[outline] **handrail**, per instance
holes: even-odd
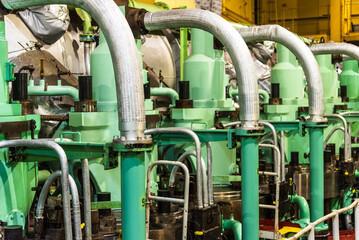
[[[180,162],[176,162],[163,160],[161,161],[157,161],[150,164],[147,171],[147,178],[146,201],[146,240],[149,239],[149,234],[150,208],[151,200],[169,202],[183,204],[183,217],[182,236],[182,240],[187,240],[187,233],[188,215],[189,193],[189,182],[190,176],[189,171],[186,165]],[[180,167],[183,169],[185,177],[184,198],[182,199],[166,197],[154,196],[151,195],[151,173],[153,168],[158,165],[171,165]]]
[[[309,223],[307,227],[306,227],[301,231],[290,238],[287,239],[290,240],[294,240],[298,239],[304,235],[304,234],[309,233],[308,240],[314,240],[315,238],[315,227],[323,222],[332,218],[334,218],[332,227],[333,229],[333,239],[335,240],[339,240],[339,214],[346,212],[355,207],[355,213],[354,211],[355,219],[355,240],[359,240],[359,209],[358,205],[359,203],[359,199],[355,199],[355,200],[352,204],[347,207],[338,210],[334,210],[330,213],[326,215],[312,223]]]

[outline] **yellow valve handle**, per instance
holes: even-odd
[[[203,234],[203,231],[196,231],[194,232],[195,236],[203,236],[204,232]]]
[[[286,226],[282,228],[279,231],[280,234],[283,235],[289,233],[297,233],[301,231],[302,230],[301,228],[293,227]]]

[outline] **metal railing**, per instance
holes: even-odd
[[[359,199],[355,199],[355,200],[350,206],[337,210],[333,210],[330,214],[326,215],[312,223],[309,223],[307,227],[306,227],[301,231],[292,237],[287,239],[290,240],[294,240],[298,239],[304,235],[308,233],[308,240],[314,240],[315,238],[315,227],[320,224],[330,219],[334,218],[332,224],[333,236],[333,240],[338,240],[340,239],[339,226],[339,214],[346,212],[352,209],[353,208],[355,208],[354,212],[355,220],[355,240],[359,240],[359,206],[358,208],[359,203]]]
[[[189,171],[186,165],[180,162],[175,162],[171,161],[161,160],[162,161],[157,161],[150,164],[148,168],[147,174],[146,203],[146,239],[149,239],[149,230],[150,212],[150,208],[151,200],[176,203],[179,204],[183,204],[183,221],[182,236],[182,240],[187,240],[187,231],[188,213],[189,191],[189,182],[190,176]],[[182,199],[166,197],[156,196],[151,196],[151,173],[153,168],[158,165],[171,165],[180,167],[183,169],[185,177],[184,198]]]
[[[261,148],[270,148],[274,150],[276,154],[275,153],[275,157],[274,161],[276,166],[276,172],[273,172],[259,171],[259,175],[262,175],[275,176],[275,189],[276,187],[275,196],[275,205],[259,204],[259,208],[271,209],[275,211],[275,215],[274,234],[274,238],[277,238],[279,229],[279,202],[281,175],[280,177],[281,167],[281,154],[279,149],[277,146],[269,144],[259,144],[260,149]]]

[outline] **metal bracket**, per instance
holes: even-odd
[[[0,133],[6,134],[6,138],[9,140],[16,139],[21,139],[22,137],[22,133],[24,132],[31,131],[31,138],[34,139],[34,131],[36,128],[36,121],[34,120],[29,120],[27,121],[5,122],[0,122]]]

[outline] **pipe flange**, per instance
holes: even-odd
[[[144,9],[140,9],[128,7],[126,7],[125,10],[125,15],[129,25],[133,33],[136,38],[140,37],[141,35],[145,35],[149,32],[146,28],[144,22],[144,18],[146,14],[148,11]]]
[[[152,147],[152,139],[150,138],[143,138],[136,140],[127,140],[126,137],[122,136],[123,137],[114,136],[113,141],[114,147],[115,145],[114,150],[121,151],[141,151],[149,149],[153,148]]]

